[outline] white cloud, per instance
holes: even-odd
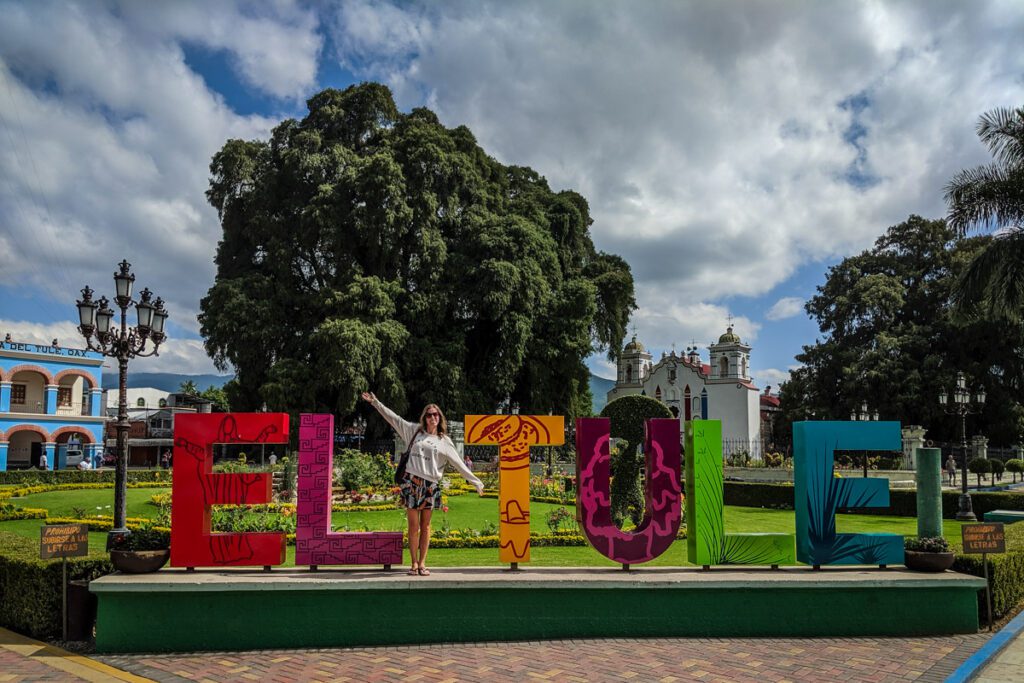
[[[763,388],[771,385],[773,395],[777,395],[781,385],[790,380],[791,370],[781,370],[773,368],[766,368],[764,369],[754,369],[751,371],[753,380],[756,385]]]
[[[345,3],[332,25],[343,62],[362,76],[386,80],[405,108],[426,100],[448,125],[468,124],[484,148],[504,162],[531,165],[558,187],[578,188],[592,204],[596,245],[627,257],[639,284],[639,322],[659,316],[657,292],[671,292],[675,301],[714,301],[726,296],[763,294],[788,278],[803,263],[846,255],[869,245],[878,234],[912,214],[943,216],[942,187],[957,169],[986,161],[987,154],[974,135],[975,118],[985,109],[1024,102],[1024,54],[1017,39],[1024,31],[1024,6],[1008,3],[927,2],[867,3],[650,2],[637,4],[545,3]]]
[[[765,315],[766,319],[772,321],[782,320],[793,317],[803,312],[804,300],[798,297],[785,297],[778,300],[769,310]]]
[[[79,288],[88,283],[100,293],[111,293],[114,265],[124,257],[133,264],[139,288],[147,286],[166,299],[173,321],[194,334],[199,301],[214,280],[213,253],[221,233],[217,214],[205,201],[210,157],[229,139],[266,137],[275,120],[254,116],[238,116],[185,64],[181,41],[202,39],[253,65],[262,62],[250,54],[260,42],[270,48],[272,25],[237,15],[234,31],[220,31],[221,43],[194,5],[145,5],[130,3],[121,8],[45,3],[0,3],[0,115],[5,132],[0,151],[0,211],[4,248],[0,254],[0,285],[38,290],[71,311]],[[274,77],[276,67],[248,67],[250,76],[273,93],[311,85],[314,72],[308,66],[312,26],[284,26],[272,54],[282,61],[297,53],[297,71],[288,88]],[[231,25],[230,6],[219,4],[210,16],[216,24]],[[294,54],[279,44],[290,37],[297,38]],[[274,3],[285,12],[290,3]]]
[[[200,339],[178,339],[171,336],[161,345],[158,356],[134,359],[130,361],[129,372],[162,372],[186,374],[222,374],[214,367],[204,350]],[[37,344],[49,344],[55,338],[63,348],[85,348],[85,342],[73,321],[62,321],[51,323],[42,323],[19,320],[0,319],[0,338],[9,333],[14,341]],[[109,358],[104,365],[104,372],[117,372],[117,361]]]

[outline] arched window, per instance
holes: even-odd
[[[720,360],[719,364],[720,366],[720,376],[724,378],[729,376],[729,361],[727,357],[723,356]]]
[[[687,384],[684,389],[684,419],[688,421],[692,419],[691,406],[691,392],[690,388]]]
[[[625,380],[628,384],[632,382],[632,367],[631,365],[627,365],[626,370]]]
[[[146,402],[145,398],[141,397],[139,398],[138,398],[136,403],[137,407],[142,408],[146,407]]]
[[[160,398],[158,404],[160,408],[164,408],[167,406],[167,402],[166,398]]]
[[[708,419],[708,394],[706,388],[704,388],[701,393],[700,402],[702,419]]]
[[[656,385],[655,395],[655,399],[660,401],[662,398],[662,392],[659,384],[657,387]]]
[[[669,374],[668,372],[670,382],[675,382],[677,377],[676,369],[674,366],[669,369]]]
[[[740,373],[742,377],[746,377],[747,373],[747,361],[745,357],[741,362],[741,373]]]

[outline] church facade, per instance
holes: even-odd
[[[753,458],[761,458],[759,389],[752,383],[749,374],[750,347],[729,327],[716,343],[711,345],[709,363],[704,363],[696,346],[687,348],[685,356],[665,352],[656,364],[635,335],[619,356],[616,384],[606,395],[609,402],[624,396],[640,394],[662,401],[680,420],[703,419],[722,420],[723,454],[745,451]]]

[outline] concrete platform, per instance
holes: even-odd
[[[711,568],[636,568],[628,572],[613,568],[526,568],[518,572],[491,568],[433,568],[431,577],[412,577],[399,570],[307,569],[162,571],[144,575],[109,575],[90,583],[99,600],[96,649],[103,652],[188,651],[597,637],[681,636],[771,636],[938,635],[976,632],[978,624],[977,591],[985,586],[980,578],[953,573],[925,574],[898,569],[856,568]]]

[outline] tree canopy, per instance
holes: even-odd
[[[998,229],[994,239],[979,252],[962,274],[954,291],[954,300],[962,315],[1005,319],[1018,323],[1024,320],[1024,107],[1015,109],[1001,108],[984,114],[979,120],[978,135],[995,159],[993,163],[959,172],[945,188],[951,226],[960,234],[976,229]]]
[[[233,409],[255,409],[265,402],[271,410],[351,413],[360,391],[371,389],[396,410],[435,401],[452,414],[489,411],[509,399],[527,413],[590,414],[589,374],[582,360],[597,350],[617,354],[635,301],[630,268],[620,257],[596,251],[588,231],[592,222],[587,201],[573,190],[554,192],[543,177],[528,167],[503,165],[484,152],[466,126],[447,128],[425,107],[401,114],[385,85],[367,83],[341,90],[328,89],[310,98],[304,120],[286,119],[275,128],[269,141],[229,140],[212,160],[208,198],[219,214],[224,234],[216,252],[216,282],[201,303],[200,323],[207,351],[219,368],[234,367],[237,379],[226,387]]]
[[[990,237],[960,238],[944,221],[911,216],[908,220],[887,230],[869,251],[847,258],[830,269],[825,282],[805,306],[825,337],[804,348],[797,359],[802,365],[781,389],[782,427],[787,430],[793,419],[845,419],[865,401],[884,418],[927,427],[930,440],[958,439],[959,420],[943,413],[936,399],[941,389],[952,390],[958,369],[964,371],[971,387],[984,386],[989,399],[981,415],[968,418],[968,434],[984,433],[996,444],[1018,443],[1024,429],[1024,409],[1021,405],[1024,382],[1024,337],[1021,327],[984,319],[960,323],[950,308],[951,292],[970,260],[992,242]]]

